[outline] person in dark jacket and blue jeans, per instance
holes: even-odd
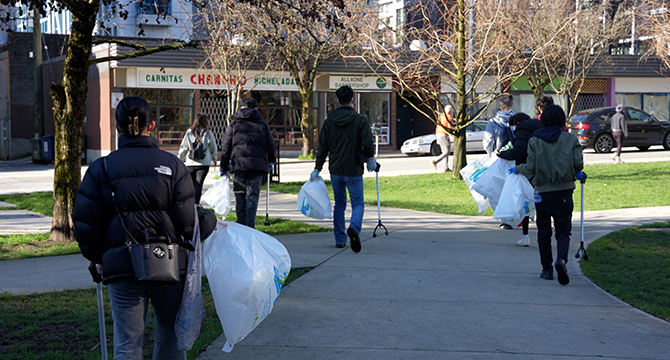
[[[114,328],[114,359],[143,359],[142,350],[145,322],[149,300],[154,310],[155,324],[154,359],[186,359],[186,352],[177,349],[177,341],[174,328],[175,320],[181,302],[185,277],[183,271],[180,283],[173,285],[146,284],[136,282],[129,252],[126,246],[126,233],[121,223],[138,242],[143,242],[146,233],[150,236],[166,234],[173,242],[192,238],[194,219],[195,193],[191,177],[184,163],[174,155],[159,149],[159,142],[148,134],[155,128],[150,105],[143,99],[136,97],[123,98],[116,108],[116,126],[119,133],[118,148],[106,157],[95,161],[90,165],[78,190],[73,215],[75,235],[83,256],[96,265],[103,278],[103,283],[108,284]],[[186,254],[182,251],[179,256],[182,270],[186,268]],[[113,190],[115,201],[111,200]]]
[[[243,99],[243,107],[234,115],[234,119],[228,126],[222,147],[220,166],[220,175],[227,178],[229,172],[233,174],[233,192],[235,196],[237,221],[239,223],[254,228],[260,190],[264,178],[270,170],[270,166],[276,162],[274,139],[268,124],[262,120],[261,114],[257,109],[257,101],[252,98]]]
[[[370,124],[365,116],[359,114],[353,107],[353,101],[354,93],[351,87],[344,85],[336,91],[337,100],[340,107],[329,113],[320,131],[317,156],[314,169],[310,175],[310,181],[316,180],[328,156],[331,185],[333,189],[335,202],[333,213],[334,234],[337,248],[344,248],[349,237],[352,251],[358,252],[362,249],[359,234],[362,228],[362,221],[364,213],[363,172],[363,159],[356,154],[361,152],[366,159],[368,171],[375,171],[377,167],[376,160],[374,156],[374,146]],[[344,215],[347,203],[347,190],[351,201],[352,210],[349,228],[345,227]]]
[[[511,128],[514,128],[515,134],[515,139],[513,144],[513,148],[500,152],[498,156],[501,158],[508,160],[514,160],[516,165],[526,163],[527,155],[527,146],[529,139],[533,137],[534,132],[542,128],[540,120],[530,118],[530,116],[524,113],[519,113],[512,115],[509,119],[509,124]],[[529,218],[527,215],[522,221],[522,238],[517,243],[517,245],[527,247],[530,245],[528,234],[529,228]]]
[[[553,280],[553,271],[552,264],[553,260],[551,243],[553,218],[557,245],[557,256],[554,265],[558,275],[558,282],[566,286],[569,282],[566,265],[568,258],[569,245],[572,226],[572,218],[573,204],[572,195],[575,188],[575,181],[582,178],[583,161],[582,148],[577,138],[572,134],[562,130],[566,120],[565,114],[562,108],[556,105],[549,105],[544,110],[541,116],[542,129],[535,131],[534,136],[528,141],[527,162],[511,168],[510,172],[533,177],[532,183],[536,190],[536,204],[538,236],[538,245],[542,269],[540,277],[547,280]]]

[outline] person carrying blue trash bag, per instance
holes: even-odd
[[[509,172],[533,177],[532,183],[537,192],[535,197],[537,218],[536,222],[538,230],[538,245],[542,270],[540,277],[547,280],[553,280],[553,270],[552,266],[553,260],[551,243],[552,231],[552,217],[554,222],[557,251],[556,261],[553,266],[556,270],[558,277],[558,282],[562,285],[567,285],[569,281],[566,265],[568,258],[569,245],[572,226],[572,212],[574,207],[572,197],[576,180],[581,180],[584,175],[582,171],[584,165],[581,145],[575,136],[562,130],[567,118],[562,108],[556,105],[549,105],[544,110],[540,119],[543,128],[535,131],[534,136],[528,142],[526,163],[510,168]]]
[[[344,249],[349,236],[351,249],[358,253],[361,249],[360,233],[362,228],[362,221],[364,213],[363,174],[363,163],[367,163],[367,171],[375,171],[377,164],[374,155],[374,144],[370,124],[365,116],[361,115],[353,108],[354,92],[351,87],[344,85],[336,91],[337,100],[340,107],[329,113],[323,125],[319,135],[318,150],[314,169],[310,175],[310,181],[317,181],[327,156],[329,160],[329,168],[331,183],[333,189],[335,202],[333,213],[333,219],[336,247]],[[347,201],[346,194],[347,190],[351,201],[352,211],[350,222],[350,226],[346,229],[344,217]]]

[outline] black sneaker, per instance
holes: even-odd
[[[540,277],[543,279],[548,280],[552,280],[554,279],[553,274],[553,269],[545,269],[547,270],[542,270]]]
[[[500,227],[503,229],[513,229],[513,228],[510,224],[502,223],[501,222]]]
[[[342,244],[336,244],[336,248],[345,248],[346,246],[346,242]]]
[[[350,240],[351,248],[352,250],[357,253],[361,251],[361,243],[360,238],[358,233],[354,228],[350,227],[347,230],[347,234],[349,237],[351,241]]]
[[[569,279],[565,262],[561,259],[557,259],[555,266],[557,272],[558,278],[558,282],[562,285],[566,285],[569,283]]]

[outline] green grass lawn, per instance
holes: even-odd
[[[50,241],[48,233],[40,234],[22,234],[0,235],[0,261],[5,260],[13,260],[38,257],[74,254],[80,253],[80,250],[76,242],[71,242],[63,243]],[[265,217],[256,216],[256,229],[272,236],[276,236],[288,234],[324,232],[329,232],[333,230],[296,221],[277,218],[269,218],[269,226],[264,225]],[[235,213],[230,213],[225,220],[229,221],[235,221],[236,217]],[[39,208],[44,205],[38,204]]]
[[[651,162],[649,163],[635,163],[592,165],[587,165],[584,170],[588,176],[585,186],[585,211],[670,205],[670,164],[666,162]],[[459,215],[477,215],[477,208],[465,183],[444,173],[432,173],[434,174],[411,175],[379,178],[381,205],[390,207]],[[364,178],[364,187],[365,203],[373,205],[377,205],[375,178]],[[273,191],[295,194],[299,192],[302,182],[291,182],[272,185]],[[580,209],[580,185],[577,181],[574,196],[575,211]],[[331,181],[326,181],[329,194],[333,200]],[[490,208],[481,216],[492,216],[493,212]]]
[[[30,295],[14,295],[0,294],[0,334],[2,334],[2,343],[0,347],[0,360],[19,359],[44,360],[60,359],[64,360],[77,359],[87,360],[100,359],[99,329],[96,290],[94,289],[72,290]],[[223,331],[215,309],[214,303],[207,279],[203,277],[202,293],[206,310],[206,316],[202,323],[201,332],[194,345],[192,350],[188,352],[188,359],[194,359],[212,343]],[[103,287],[108,356],[111,360],[113,352],[113,323],[107,288]],[[153,310],[149,307],[147,329],[144,339],[144,358],[151,358],[154,336]],[[291,282],[313,268],[300,268],[291,270],[284,286],[288,286]]]
[[[42,214],[52,216],[53,212],[53,192],[36,192],[34,193],[25,193],[4,195],[0,195],[0,200],[9,203],[17,205],[17,207],[6,208],[0,207],[0,210],[7,209],[12,210],[21,209],[28,210]]]
[[[613,232],[591,243],[587,250],[590,260],[581,262],[583,272],[597,285],[624,301],[644,311],[664,319],[670,322],[670,221],[656,224],[632,227]]]

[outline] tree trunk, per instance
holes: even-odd
[[[315,139],[314,137],[315,123],[312,117],[312,99],[313,91],[311,86],[304,90],[300,89],[302,103],[301,108],[302,108],[301,115],[301,122],[300,126],[303,136],[303,144],[302,149],[303,153],[303,157],[309,157],[310,155],[315,153]]]
[[[461,179],[462,177],[459,171],[467,165],[466,150],[466,144],[467,142],[464,127],[454,136],[454,142],[453,147],[454,151],[453,154],[452,177]]]
[[[73,10],[73,19],[66,57],[64,63],[62,84],[52,84],[50,93],[54,101],[55,143],[54,174],[54,203],[53,216],[50,240],[62,242],[74,241],[74,227],[72,216],[76,195],[81,179],[81,143],[83,120],[85,115],[84,110],[88,89],[87,85],[89,65],[88,63],[92,46],[92,34],[99,3],[96,1]]]

